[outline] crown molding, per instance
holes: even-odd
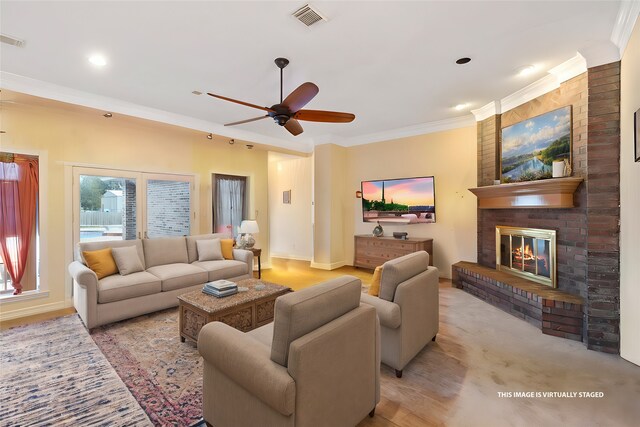
[[[354,137],[337,139],[330,140],[333,143],[344,147],[348,147],[403,138],[432,133],[460,128],[475,125],[475,121],[472,115],[469,114],[459,117],[424,123],[417,125],[411,126]],[[320,140],[314,140],[316,145],[320,145]]]
[[[525,103],[559,87],[560,83],[554,74],[548,74],[547,75],[525,87],[507,96],[501,100],[502,111],[505,112]]]
[[[106,111],[163,123],[214,134],[258,144],[269,145],[294,151],[309,153],[313,147],[312,140],[308,138],[298,139],[292,141],[266,136],[236,128],[225,127],[221,124],[165,111],[78,90],[6,72],[0,70],[0,79],[2,88],[9,90],[39,97],[95,109],[103,112]]]
[[[640,13],[640,0],[634,0],[630,1],[621,1],[617,18],[612,31],[610,40],[616,45],[619,51],[619,59],[621,59],[623,55],[634,28],[636,22]]]
[[[568,60],[549,70],[549,74],[554,75],[560,84],[583,73],[587,71],[587,62],[585,58],[578,52],[574,57]]]
[[[477,109],[471,111],[474,116],[476,121],[481,121],[486,119],[490,117],[501,113],[501,101],[492,101],[484,106]]]

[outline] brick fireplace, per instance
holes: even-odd
[[[573,138],[572,142],[573,176],[584,180],[574,192],[572,208],[506,209],[478,209],[477,268],[469,263],[454,264],[454,285],[474,294],[499,307],[541,327],[545,332],[583,341],[590,349],[619,354],[619,245],[620,69],[620,63],[616,62],[592,68],[563,83],[556,89],[504,113],[495,115],[477,123],[478,149],[478,187],[490,186],[499,175],[500,129],[526,119],[563,106],[573,105]],[[542,288],[538,294],[537,287],[527,290],[512,285],[513,280],[505,276],[491,277],[490,271],[501,275],[505,271],[497,271],[501,263],[495,254],[500,241],[496,236],[497,226],[553,230],[556,234],[556,285],[557,299]],[[485,273],[485,279],[481,279],[480,269]]]

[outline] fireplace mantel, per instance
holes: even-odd
[[[583,178],[577,177],[568,177],[566,178],[556,178],[543,180],[511,183],[473,188],[468,189],[477,196],[480,209],[500,209],[539,208],[574,208],[573,195]]]

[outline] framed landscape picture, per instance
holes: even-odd
[[[635,112],[634,117],[634,130],[635,140],[634,138],[635,144],[635,161],[638,162],[640,161],[640,109],[639,109]]]
[[[500,168],[501,172],[501,179],[503,183],[538,180],[552,177],[552,161],[568,159],[571,163],[572,133],[572,106],[566,106],[517,123],[502,129],[501,160]]]

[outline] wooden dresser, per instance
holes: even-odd
[[[356,235],[354,238],[354,266],[369,269],[373,269],[387,261],[417,251],[424,250],[429,253],[429,264],[433,266],[433,239],[429,238],[409,238],[405,240],[388,237],[375,237],[371,235]]]

